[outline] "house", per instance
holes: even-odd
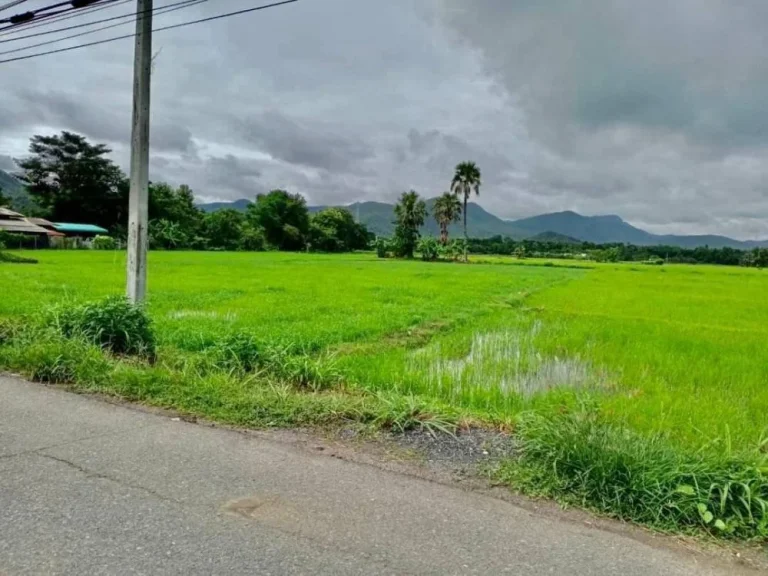
[[[0,231],[11,234],[18,235],[19,247],[47,247],[51,237],[60,236],[62,235],[55,231],[50,231],[42,227],[31,222],[21,214],[6,208],[0,207]]]
[[[41,218],[26,218],[27,221],[48,231],[49,237],[65,237],[65,234],[56,230],[55,224],[45,219]]]
[[[85,243],[97,235],[107,235],[108,231],[101,227],[89,224],[55,223],[42,218],[26,218],[21,214],[5,208],[0,208],[0,230],[18,236],[18,247],[33,248],[43,248],[51,246],[60,247],[75,247]],[[16,244],[14,239],[12,246]],[[71,243],[66,241],[71,239]]]

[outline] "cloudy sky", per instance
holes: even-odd
[[[569,209],[586,214],[616,214],[654,232],[720,233],[739,238],[768,237],[768,3],[762,0],[301,0],[296,4],[156,35],[152,114],[152,179],[190,184],[201,200],[238,199],[277,187],[303,193],[312,204],[393,199],[400,191],[413,188],[430,197],[447,190],[456,162],[474,159],[484,172],[480,204],[505,219]],[[112,146],[115,160],[127,168],[132,82],[132,41],[127,40],[73,52],[0,65],[0,169],[25,154],[30,135],[69,129]],[[156,17],[155,27],[258,5],[260,0],[212,0]],[[0,36],[0,60],[29,52],[2,53],[56,37],[48,36],[8,42],[19,34]],[[33,51],[129,33],[131,24]],[[91,21],[132,11],[132,1],[90,15]],[[52,0],[28,0],[29,7],[49,4]],[[154,0],[158,8],[176,0]]]

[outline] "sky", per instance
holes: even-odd
[[[768,12],[765,0],[317,0],[301,0],[294,4],[155,35],[150,179],[191,185],[200,201],[245,199],[278,187],[303,194],[310,204],[345,204],[364,200],[393,201],[403,190],[414,189],[429,198],[448,190],[456,163],[474,160],[484,173],[479,204],[500,217],[511,219],[570,209],[587,215],[617,214],[633,224],[658,233],[722,233],[740,239],[768,237]],[[124,40],[86,49],[0,65],[0,169],[13,169],[13,159],[26,156],[30,136],[70,130],[109,145],[118,164],[128,168],[131,113],[133,42]],[[24,52],[2,53],[56,38],[56,34],[16,41],[21,32],[0,36],[0,59],[131,33],[132,23]],[[259,5],[260,0],[210,0],[154,18],[157,27]],[[128,0],[101,11],[27,33],[130,13],[135,3]],[[53,0],[28,0],[24,6],[40,7]],[[154,0],[158,9],[177,0]]]

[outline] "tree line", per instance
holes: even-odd
[[[365,226],[356,222],[348,210],[341,208],[328,208],[311,215],[304,197],[280,189],[258,195],[245,212],[227,209],[206,214],[196,206],[193,190],[185,184],[175,188],[167,183],[157,182],[149,185],[149,240],[151,249],[237,250],[317,250],[327,252],[343,252],[368,248],[372,238]],[[107,155],[112,151],[103,144],[90,144],[84,136],[65,131],[53,136],[34,135],[31,139],[28,157],[17,162],[21,179],[32,202],[32,208],[24,207],[25,215],[42,217],[61,222],[83,222],[104,227],[116,238],[126,238],[129,181],[125,174]],[[0,194],[0,204],[12,205],[8,198]]]
[[[500,236],[485,239],[470,239],[469,244],[469,251],[474,254],[508,255],[523,258],[544,258],[587,259],[600,262],[641,262],[654,263],[705,264],[754,267],[763,268],[768,267],[768,248],[755,248],[748,251],[729,247],[713,248],[706,246],[691,248],[663,245],[640,246],[620,243],[598,244],[587,242],[561,242],[530,239],[518,240]]]

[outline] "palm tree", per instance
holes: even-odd
[[[412,258],[414,250],[419,238],[419,228],[423,225],[427,215],[426,205],[417,192],[412,190],[402,194],[399,201],[395,206],[395,238],[398,245],[398,255]]]
[[[460,201],[453,193],[446,192],[435,200],[433,208],[433,215],[440,228],[440,240],[443,245],[446,245],[448,241],[448,229],[449,225],[459,220],[462,213],[462,206]]]
[[[463,197],[463,218],[465,245],[464,250],[464,261],[468,261],[467,247],[468,243],[467,222],[467,203],[473,191],[479,196],[479,191],[481,184],[481,174],[480,170],[474,162],[463,162],[457,165],[451,187],[451,191],[458,196]]]

